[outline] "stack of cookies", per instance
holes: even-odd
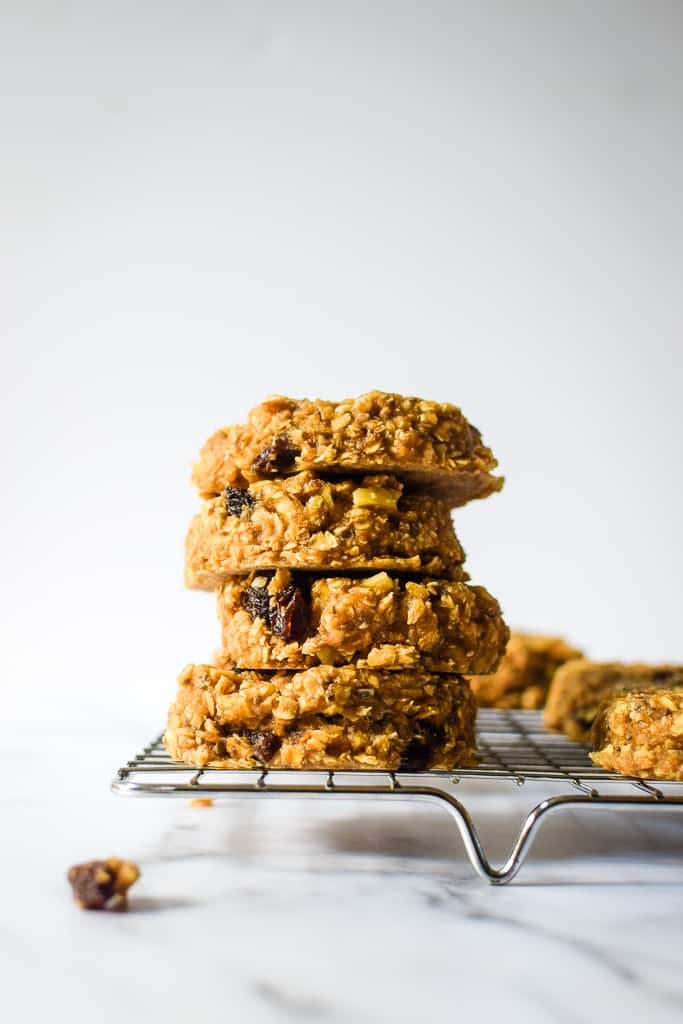
[[[165,741],[172,756],[198,766],[409,770],[462,768],[476,763],[474,697],[466,677],[495,671],[509,636],[497,602],[483,587],[470,585],[449,510],[499,490],[503,481],[491,474],[497,463],[478,432],[454,406],[375,391],[340,403],[273,397],[253,409],[245,424],[218,430],[205,445],[193,474],[205,504],[190,526],[186,546],[186,585],[216,592],[223,644],[212,665],[189,665],[180,676],[178,695],[170,710]]]

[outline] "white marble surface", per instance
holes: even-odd
[[[35,717],[15,716],[1,750],[4,896],[0,925],[2,1002],[12,1023],[67,1019],[119,1024],[123,1021],[226,1021],[435,1022],[475,1015],[478,1021],[545,1023],[594,1021],[598,1006],[616,1021],[672,1022],[681,1020],[683,989],[680,955],[683,908],[683,820],[673,816],[645,822],[615,815],[559,818],[546,827],[517,881],[507,888],[491,888],[474,875],[450,819],[441,810],[415,805],[252,800],[194,809],[181,800],[119,798],[107,792],[112,771],[150,735],[148,722],[102,721],[98,731],[56,725],[53,713],[41,720],[38,706]],[[135,859],[143,869],[126,915],[83,913],[72,904],[64,873],[71,863],[112,854]],[[501,859],[523,815],[546,791],[471,784],[458,791],[471,810],[494,859]],[[31,737],[33,756],[24,753],[27,729]]]

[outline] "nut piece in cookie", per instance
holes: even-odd
[[[72,887],[75,901],[82,909],[120,911],[127,910],[127,891],[135,882],[140,874],[138,867],[130,862],[113,857],[106,860],[96,860],[73,866],[69,870],[67,878]]]

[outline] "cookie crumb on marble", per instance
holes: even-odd
[[[96,910],[123,911],[127,909],[127,900],[128,890],[140,876],[139,868],[134,863],[110,856],[107,860],[95,860],[72,866],[68,872],[68,880],[71,884],[75,901],[81,909]]]

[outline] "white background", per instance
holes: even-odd
[[[681,659],[681,363],[683,219],[683,5],[675,2],[452,3],[6,2],[1,7],[0,53],[2,438],[2,684],[20,705],[62,718],[76,699],[102,716],[124,716],[131,700],[159,726],[182,665],[208,656],[218,640],[212,597],[182,589],[182,546],[186,524],[198,505],[188,469],[206,436],[270,393],[342,398],[374,387],[456,402],[482,430],[509,480],[503,494],[455,513],[472,575],[498,595],[511,624],[564,633],[597,658]]]

